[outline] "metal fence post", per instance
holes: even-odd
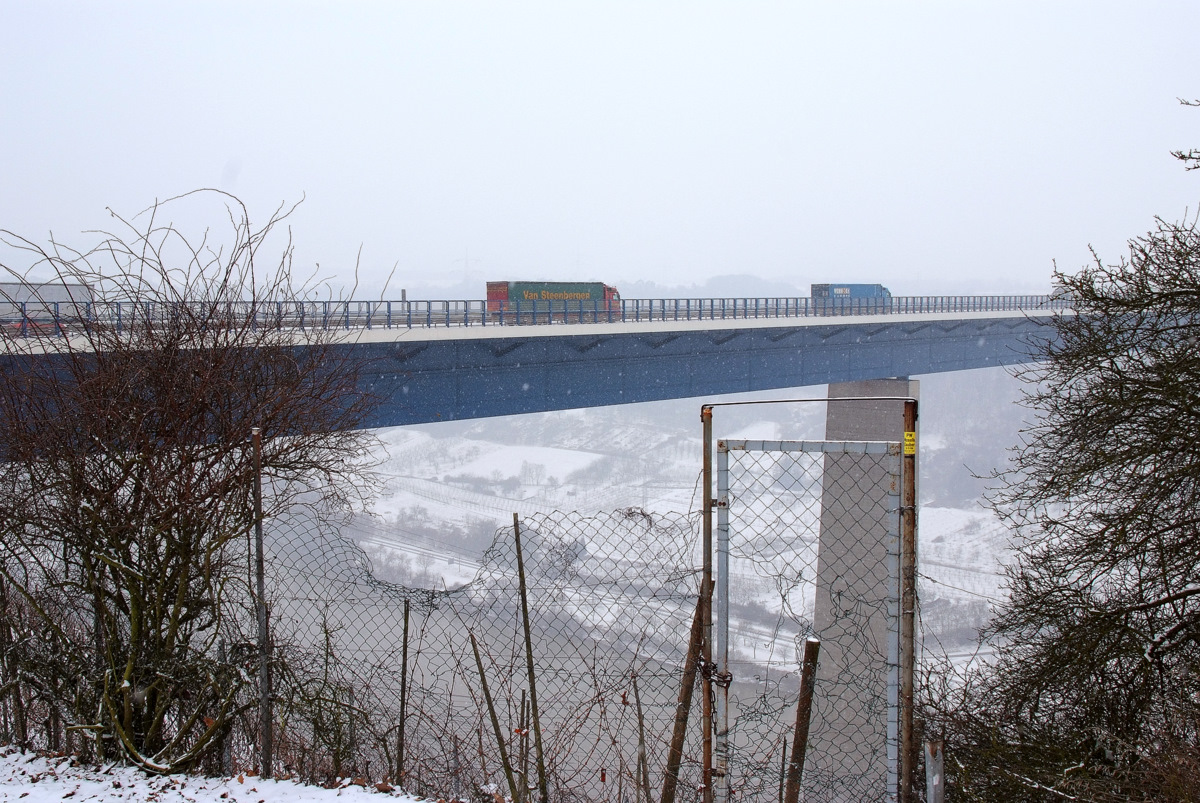
[[[916,432],[918,412],[916,400],[904,402],[904,443],[902,456],[901,527],[901,556],[900,679],[900,746],[899,803],[912,803],[916,753],[914,738],[914,691],[916,580],[916,459],[917,449]]]
[[[942,740],[929,740],[925,746],[926,796],[926,803],[944,803],[944,774],[943,770],[944,758],[944,744]]]
[[[260,719],[260,775],[264,778],[272,778],[273,750],[273,733],[271,701],[272,688],[271,677],[269,623],[265,591],[265,570],[262,501],[262,479],[261,428],[252,428],[254,482],[253,487],[255,538],[256,607],[258,634],[260,697],[259,707]]]
[[[408,664],[409,636],[409,601],[406,597],[403,602],[403,618],[400,692],[396,758],[395,783],[399,786],[403,786],[405,782],[404,764],[405,750],[405,730],[407,711],[407,699],[408,693],[407,684],[409,671]]]
[[[717,513],[716,544],[716,572],[719,583],[716,594],[716,651],[714,671],[714,748],[713,791],[715,803],[728,803],[730,793],[728,778],[730,745],[728,713],[729,689],[732,678],[729,668],[730,566],[730,529],[728,499],[725,491],[728,487],[729,457],[724,441],[717,441],[717,495],[715,501]]]
[[[229,775],[232,771],[232,722],[228,722],[223,728],[219,737],[220,753],[220,759],[219,770],[222,775]],[[228,659],[224,638],[218,640],[218,663],[224,667]]]
[[[712,638],[713,634],[712,603],[713,572],[712,559],[712,510],[715,503],[713,497],[712,444],[712,407],[705,405],[701,410],[703,437],[703,547],[703,565],[701,588],[706,592],[702,600],[703,609],[702,626],[703,637],[701,657],[702,675],[702,746],[703,756],[702,797],[703,803],[713,803],[713,706],[711,669],[712,663]]]

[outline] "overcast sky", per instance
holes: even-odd
[[[744,273],[805,288],[810,281],[884,281],[898,294],[1048,290],[1052,264],[1074,269],[1087,260],[1089,243],[1111,260],[1158,215],[1177,220],[1200,203],[1200,171],[1186,173],[1169,151],[1200,146],[1200,110],[1179,106],[1178,98],[1200,98],[1200,2],[856,2],[704,3],[604,2],[64,3],[0,1],[0,152],[3,158],[0,229],[82,243],[78,231],[109,225],[106,206],[130,216],[153,202],[197,187],[217,187],[239,195],[262,220],[282,201],[306,200],[291,219],[298,259],[347,284],[359,246],[367,287],[397,266],[393,285],[423,292],[482,290],[486,279],[581,279],[701,287],[713,277]]]

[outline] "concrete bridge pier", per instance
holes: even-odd
[[[881,465],[826,456],[823,478],[814,623],[815,633],[822,642],[817,678],[805,785],[812,800],[864,802],[894,799],[898,722],[893,711],[898,694],[899,536],[898,489]],[[903,378],[829,384],[826,439],[832,441],[904,441],[903,401],[850,401],[851,397],[919,397],[919,382]]]

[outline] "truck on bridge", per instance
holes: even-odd
[[[881,284],[847,284],[823,283],[811,285],[811,302],[816,313],[833,315],[846,314],[856,314],[887,311],[892,297],[891,292]]]
[[[487,286],[487,308],[493,319],[512,322],[543,322],[572,320],[579,321],[592,320],[620,311],[620,295],[616,288],[599,282],[488,281]]]
[[[831,299],[835,300],[848,299],[877,298],[891,298],[891,292],[881,284],[811,284],[811,296],[814,300],[819,299]]]

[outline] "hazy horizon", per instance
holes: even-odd
[[[390,272],[393,288],[481,287],[487,279],[601,280],[611,284],[701,287],[720,276],[750,276],[803,288],[813,281],[882,282],[898,294],[1045,292],[1054,263],[1070,271],[1089,261],[1089,244],[1110,262],[1158,216],[1178,220],[1197,205],[1197,180],[1169,152],[1200,145],[1200,110],[1178,103],[1200,95],[1200,56],[1192,41],[1200,6],[1180,0],[1158,3],[755,2],[750,4],[465,2],[81,4],[7,0],[0,91],[0,146],[7,162],[0,226],[34,239],[86,244],[79,232],[114,225],[107,208],[129,218],[156,201],[204,186],[235,193],[261,224],[279,205],[304,200],[289,221],[297,261],[338,287],[351,288],[360,252],[359,287],[375,298]],[[216,205],[170,219],[195,233],[222,221]]]

